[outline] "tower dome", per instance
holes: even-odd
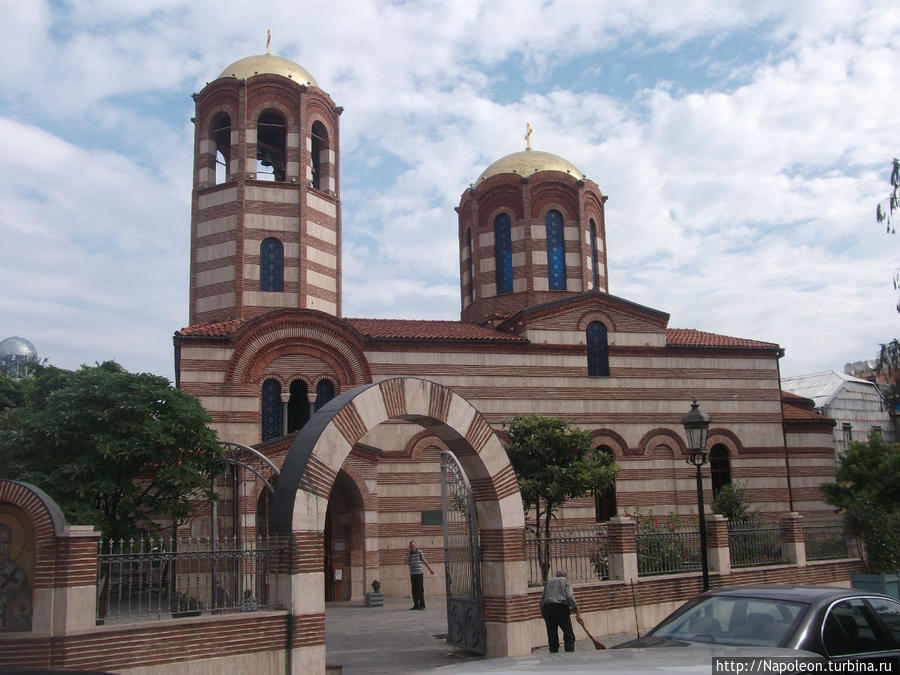
[[[604,198],[598,186],[569,161],[555,154],[531,149],[532,128],[528,123],[525,136],[526,149],[505,156],[492,163],[463,194],[458,207],[461,299],[461,319],[479,323],[510,315],[522,309],[592,291],[608,292],[606,265]]]
[[[299,84],[318,87],[317,82],[307,70],[298,64],[288,59],[270,54],[263,54],[245,57],[227,66],[216,79],[227,78],[231,77],[245,80],[257,75],[272,74],[279,75],[291,79]]]
[[[552,153],[529,149],[507,155],[492,163],[478,178],[474,184],[476,186],[489,177],[500,174],[511,173],[526,177],[540,171],[560,171],[571,175],[581,181],[585,175],[569,161]]]

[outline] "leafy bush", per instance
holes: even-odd
[[[746,486],[736,481],[721,486],[714,497],[711,505],[714,513],[722,515],[731,521],[746,521],[757,518],[760,512],[756,509],[752,509],[746,495]]]

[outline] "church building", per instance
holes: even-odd
[[[778,344],[669,326],[669,314],[610,294],[606,229],[624,225],[605,221],[606,194],[573,164],[556,155],[528,147],[496,160],[461,194],[457,212],[461,308],[459,321],[349,318],[342,315],[342,232],[340,123],[342,110],[309,72],[294,62],[268,53],[235,61],[193,97],[196,105],[191,225],[189,324],[174,335],[177,386],[198,397],[211,415],[220,440],[250,446],[279,467],[299,429],[329,400],[358,386],[410,376],[438,383],[471,403],[502,440],[505,425],[517,414],[553,415],[590,432],[597,452],[610,453],[621,468],[614,489],[570,502],[558,524],[586,525],[635,511],[696,517],[697,493],[680,422],[695,398],[713,421],[709,432],[710,466],[705,472],[706,505],[721,485],[740,480],[756,508],[773,515],[793,511],[806,515],[830,513],[817,486],[833,478],[832,421],[815,413],[805,398],[782,394]],[[414,423],[394,419],[369,430],[343,463],[329,498],[324,547],[327,595],[332,599],[361,598],[371,580],[379,579],[386,595],[408,595],[407,542],[415,538],[438,571],[442,541],[439,455],[446,445]],[[219,531],[263,532],[267,516],[263,489],[257,483],[221,503]],[[443,592],[443,575],[426,576],[426,594]],[[210,525],[199,522],[187,525],[191,532],[208,532]]]

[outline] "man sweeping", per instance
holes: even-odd
[[[564,571],[558,571],[555,577],[551,578],[546,582],[541,600],[541,613],[546,625],[550,653],[557,653],[559,649],[559,629],[563,631],[564,647],[566,652],[571,652],[575,650],[575,637],[571,622],[570,611],[574,611],[580,619],[580,614],[574,596],[572,587]]]

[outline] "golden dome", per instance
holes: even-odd
[[[315,80],[307,70],[294,62],[287,59],[269,54],[263,54],[246,57],[233,63],[223,70],[217,79],[228,77],[234,77],[238,79],[249,79],[255,75],[268,74],[275,74],[291,79],[301,85],[318,86]]]
[[[526,177],[539,171],[557,171],[568,173],[579,180],[584,179],[584,174],[577,169],[572,163],[556,155],[546,152],[527,149],[526,150],[510,154],[496,161],[487,168],[475,182],[476,186],[486,179],[492,176],[505,173],[513,173]]]

